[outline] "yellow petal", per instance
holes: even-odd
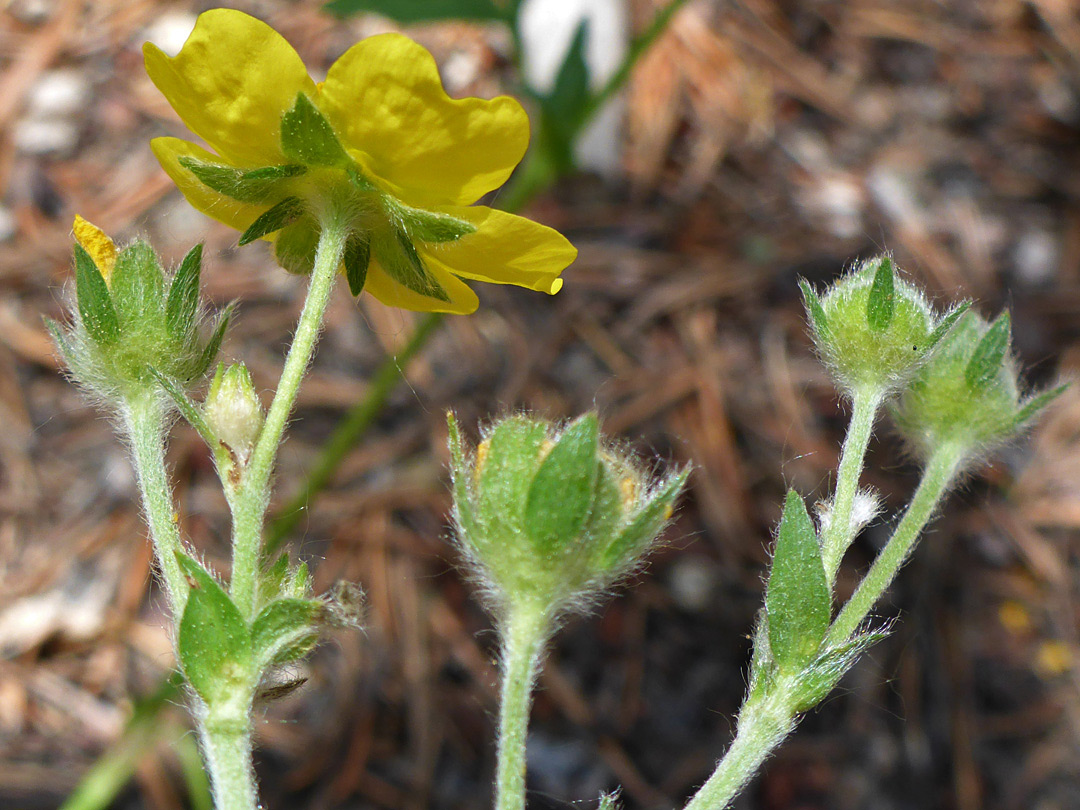
[[[373,258],[370,263],[364,289],[385,305],[426,312],[442,312],[456,314],[470,314],[478,308],[478,299],[475,293],[465,284],[441,268],[429,268],[451,299],[447,302],[421,295],[405,287],[390,277]]]
[[[317,102],[347,146],[366,154],[365,166],[398,189],[405,201],[425,208],[439,203],[468,204],[505,182],[527,148],[529,136],[528,118],[518,101],[503,95],[491,100],[472,98],[453,100],[444,92],[435,61],[429,52],[403,35],[392,33],[370,37],[354,45],[331,66]]]
[[[117,252],[114,241],[99,228],[76,214],[73,226],[73,232],[76,240],[91,257],[107,284],[109,283],[111,274],[115,265]]]
[[[457,276],[494,283],[511,284],[553,294],[563,287],[560,273],[577,257],[577,249],[563,236],[555,230],[525,218],[482,206],[442,206],[439,210],[477,226],[476,232],[464,236],[455,241],[421,246],[421,252],[429,265],[440,266]]]
[[[242,167],[256,167],[286,162],[280,150],[280,118],[292,106],[298,92],[304,91],[313,97],[317,91],[300,58],[288,42],[271,27],[253,17],[232,9],[214,9],[200,15],[194,29],[177,56],[171,58],[150,42],[143,47],[147,73],[186,125],[232,164]]]
[[[241,202],[214,191],[200,182],[189,170],[180,165],[179,159],[186,156],[213,163],[222,164],[222,159],[195,144],[177,138],[160,137],[151,140],[150,146],[162,167],[193,207],[210,217],[240,231],[246,230],[269,206],[259,206]]]

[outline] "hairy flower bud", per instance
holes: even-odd
[[[166,275],[153,248],[140,239],[120,248],[100,229],[78,216],[73,227],[75,238],[76,299],[70,327],[47,321],[55,340],[75,379],[106,400],[114,402],[159,388],[162,376],[184,389],[202,378],[217,353],[229,318],[229,310],[219,317],[208,341],[200,335],[199,281],[201,269],[201,244],[191,250],[171,276]]]
[[[805,281],[802,286],[816,345],[823,359],[844,392],[850,394],[859,389],[872,388],[890,394],[902,389],[930,355],[935,345],[955,319],[954,313],[938,320],[921,290],[898,276],[891,257],[881,256],[864,262],[852,272],[845,275],[820,297]]]
[[[226,368],[223,363],[219,363],[203,406],[203,415],[207,424],[219,440],[235,453],[241,462],[247,459],[260,433],[264,419],[261,402],[254,388],[249,372],[243,363],[232,364]]]
[[[457,424],[451,415],[449,420],[458,540],[488,586],[499,608],[516,603],[529,603],[553,614],[561,612],[616,581],[636,564],[649,549],[667,523],[690,470],[683,468],[652,485],[634,461],[601,441],[596,413],[590,413],[562,427],[530,416],[510,416],[491,425],[472,459],[459,436]]]
[[[1029,398],[1021,397],[1017,366],[1009,350],[1011,321],[1005,311],[991,325],[974,312],[968,312],[956,323],[893,409],[895,419],[903,435],[919,455],[926,457],[944,444],[954,445],[966,457],[973,457],[1008,439],[1015,434],[1065,388],[1060,388]]]

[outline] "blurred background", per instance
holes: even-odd
[[[523,96],[532,112],[537,153],[527,178],[494,198],[561,230],[581,249],[557,297],[480,284],[478,314],[433,322],[339,291],[280,460],[278,498],[285,504],[319,460],[344,415],[368,402],[368,430],[289,532],[290,547],[313,566],[320,591],[342,577],[362,583],[368,595],[366,631],[336,634],[293,674],[309,679],[302,690],[258,710],[256,756],[267,808],[408,810],[488,807],[493,766],[494,650],[490,625],[460,569],[447,529],[445,409],[453,408],[474,436],[483,417],[523,407],[559,418],[598,408],[605,428],[657,464],[693,462],[697,469],[665,546],[647,571],[590,617],[574,620],[558,636],[541,682],[529,741],[530,808],[591,807],[598,793],[620,784],[626,808],[676,808],[708,774],[728,742],[742,691],[767,549],[786,485],[818,498],[827,492],[847,415],[809,346],[796,279],[820,284],[882,249],[941,303],[971,298],[987,317],[1008,305],[1013,313],[1016,350],[1034,388],[1080,370],[1080,12],[1069,0],[690,0],[650,33],[662,0],[526,1],[508,26],[508,4],[493,0],[338,2],[335,17],[313,2],[235,3],[278,28],[296,47],[316,77],[356,39],[402,26],[435,54],[451,95]],[[57,808],[88,773],[94,778],[67,810],[206,808],[191,738],[177,697],[159,687],[174,663],[126,454],[107,420],[62,378],[41,316],[58,317],[70,274],[71,226],[76,211],[122,240],[143,233],[172,262],[204,240],[206,294],[218,305],[241,302],[222,355],[245,360],[262,392],[271,391],[302,298],[302,282],[276,268],[263,245],[236,251],[237,235],[192,210],[179,196],[148,150],[148,140],[186,134],[142,70],[142,41],[175,53],[208,3],[9,0],[0,5],[0,807]],[[1023,441],[996,455],[953,496],[881,607],[882,617],[901,616],[887,642],[878,645],[811,715],[738,802],[744,810],[1063,810],[1080,806],[1080,389],[1074,386]],[[202,440],[177,426],[169,451],[183,532],[214,563],[227,560],[228,514]],[[917,473],[887,425],[880,426],[866,478],[899,510],[912,490]],[[851,589],[891,521],[872,526],[851,552],[838,584]]]

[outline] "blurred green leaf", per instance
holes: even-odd
[[[589,113],[592,99],[590,91],[590,73],[585,57],[589,34],[589,21],[583,18],[575,34],[563,62],[557,74],[551,91],[540,98],[542,117],[541,123],[551,155],[560,166],[567,168],[573,165],[573,148],[575,140]]]

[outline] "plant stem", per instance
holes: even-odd
[[[941,498],[953,481],[963,457],[961,448],[946,444],[937,448],[929,458],[920,483],[903,517],[886,545],[879,554],[856,591],[844,606],[830,628],[825,642],[826,646],[840,644],[848,640],[862,623],[893,580],[905,561],[921,532],[929,521]]]
[[[404,368],[425,345],[433,332],[443,320],[444,315],[440,313],[427,313],[422,319],[407,343],[398,354],[386,358],[376,372],[370,383],[364,399],[354,405],[338,423],[329,438],[323,445],[316,461],[300,488],[272,520],[269,526],[264,552],[267,556],[277,550],[288,535],[295,527],[318,494],[325,488],[343,460],[369,428],[382,409],[401,378]]]
[[[855,390],[852,399],[852,414],[845,439],[838,468],[836,489],[830,511],[830,520],[822,541],[822,557],[830,589],[843,556],[853,540],[852,514],[867,449],[876,416],[883,399],[883,392],[878,387],[869,387]]]
[[[162,574],[174,622],[178,623],[186,602],[188,587],[175,556],[182,548],[165,462],[165,412],[162,401],[155,392],[144,391],[127,398],[121,411],[124,428],[133,453],[133,462],[157,562]]]
[[[526,739],[533,686],[538,673],[538,665],[547,630],[546,612],[531,605],[512,606],[505,624],[501,627],[503,676],[500,707],[495,810],[525,810]]]
[[[794,726],[793,712],[786,705],[787,690],[778,683],[759,699],[749,700],[740,711],[736,736],[726,753],[711,776],[686,805],[684,810],[723,810],[755,774],[770,754],[787,736]]]
[[[252,760],[252,747],[250,729],[250,700],[237,700],[229,709],[216,711],[212,709],[203,717],[198,718],[203,757],[210,776],[215,810],[256,810],[258,803]]]
[[[301,381],[313,355],[328,301],[342,260],[347,233],[343,218],[339,216],[330,216],[323,221],[312,276],[307,295],[273,400],[244,476],[241,490],[237,497],[233,547],[233,565],[230,594],[243,615],[250,619],[253,612],[263,524],[269,501],[269,481],[285,427],[293,408]]]

